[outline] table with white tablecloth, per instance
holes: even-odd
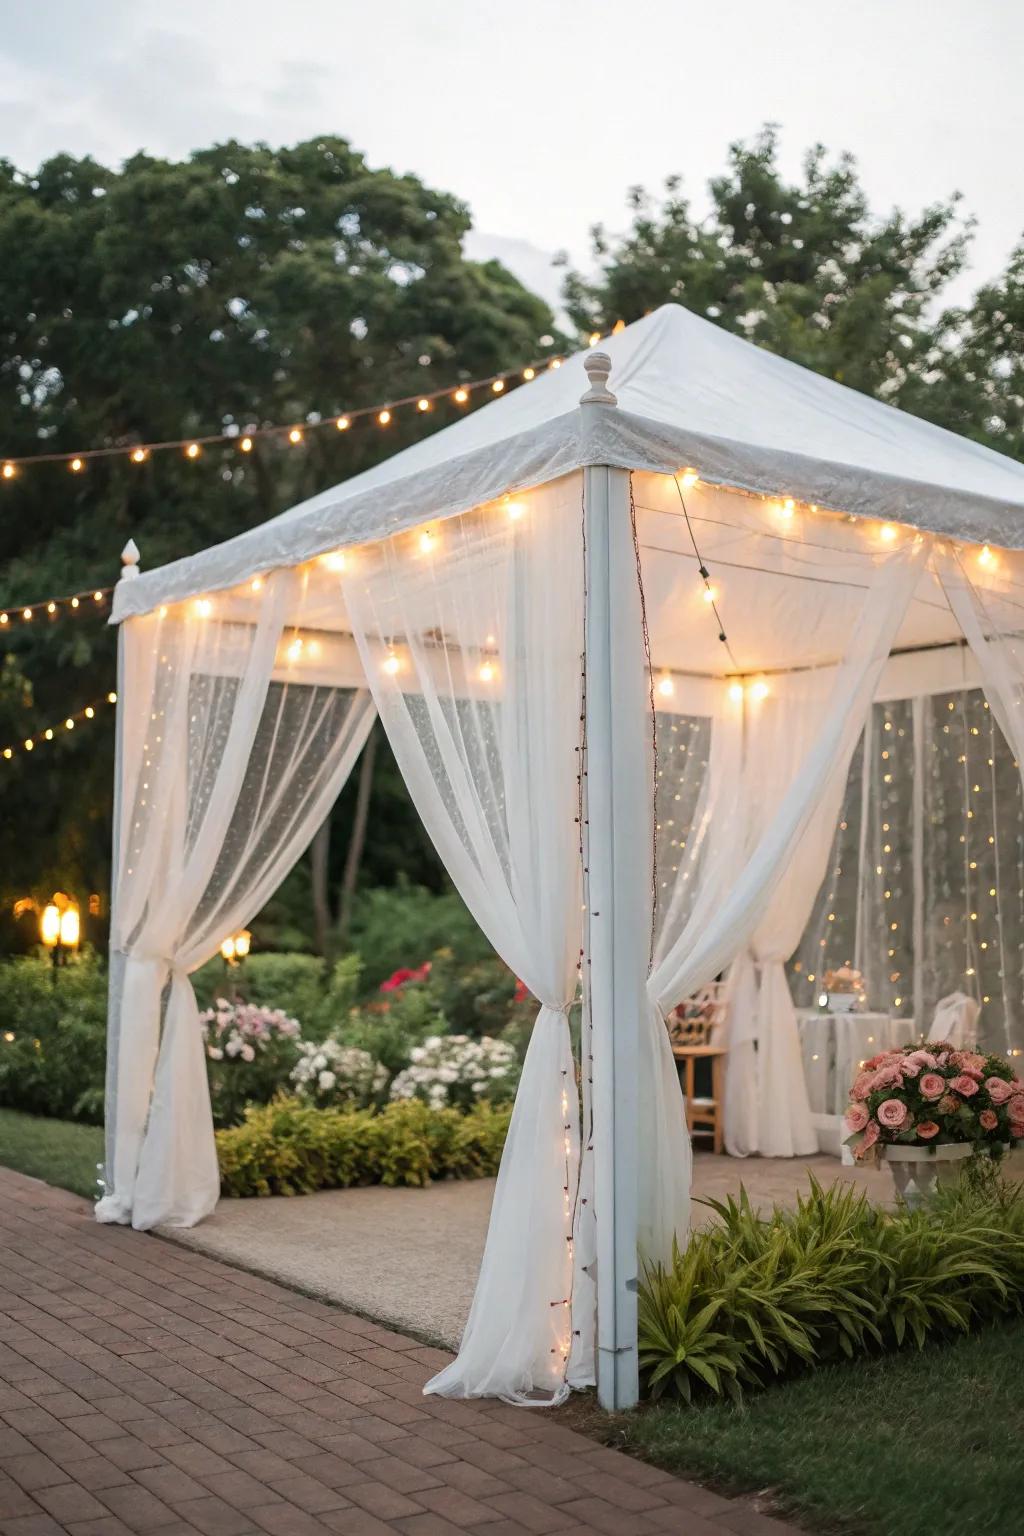
[[[807,1090],[820,1151],[840,1156],[843,1138],[841,1118],[849,1102],[850,1088],[862,1062],[884,1050],[896,1048],[914,1037],[914,1021],[873,1012],[815,1010],[797,1010],[797,1020]]]

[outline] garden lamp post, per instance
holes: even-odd
[[[250,950],[251,942],[251,933],[244,929],[225,938],[221,943],[220,951],[224,961],[226,976],[234,978],[240,970]],[[239,995],[237,982],[233,983],[233,991],[236,999]]]
[[[57,892],[43,910],[40,917],[40,937],[43,944],[50,952],[53,965],[53,974],[55,984],[58,970],[79,947],[81,934],[80,913],[77,903],[62,892]]]

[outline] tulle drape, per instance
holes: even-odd
[[[119,839],[112,914],[112,1008],[108,1035],[107,1192],[97,1207],[97,1219],[148,1227],[163,1223],[189,1226],[214,1209],[219,1183],[200,1021],[189,973],[216,953],[222,939],[251,920],[306,847],[343,784],[375,715],[368,693],[313,679],[309,666],[321,647],[302,630],[317,583],[306,570],[276,572],[245,589],[135,618],[124,625],[123,741]]]
[[[412,799],[451,878],[493,947],[542,1004],[530,1042],[502,1162],[473,1306],[457,1359],[429,1383],[427,1390],[455,1396],[495,1394],[514,1402],[558,1401],[563,1395],[572,1334],[572,1240],[579,1167],[579,1103],[567,1013],[577,992],[581,926],[581,879],[577,809],[581,703],[582,591],[580,479],[575,476],[419,533],[397,537],[358,553],[344,579],[345,597],[363,664],[384,726]]]

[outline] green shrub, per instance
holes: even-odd
[[[359,1047],[384,1065],[392,1078],[409,1064],[409,1051],[429,1036],[448,1033],[448,1023],[427,988],[417,984],[380,996],[375,1000],[350,1010],[332,1033],[340,1043]]]
[[[0,963],[0,1105],[39,1115],[101,1124],[103,1116],[107,990],[107,970],[91,951],[86,951],[55,974],[49,961],[39,956],[20,957]]]
[[[466,1116],[451,1110],[434,1111],[417,1102],[391,1104],[381,1110],[321,1110],[284,1098],[268,1106],[249,1108],[241,1126],[216,1133],[223,1194],[233,1196],[292,1195],[323,1189],[375,1184],[421,1186],[438,1177],[484,1177],[497,1171],[510,1113],[481,1105]]]
[[[810,1193],[791,1211],[777,1209],[766,1219],[755,1214],[745,1193],[724,1202],[707,1201],[719,1220],[694,1233],[685,1251],[676,1250],[671,1266],[647,1266],[639,1294],[640,1366],[652,1395],[673,1394],[688,1402],[701,1393],[738,1398],[744,1390],[763,1387],[775,1377],[838,1359],[915,1343],[919,1348],[931,1337],[962,1332],[1024,1307],[1024,1187],[969,1177],[918,1210],[883,1211],[849,1186],[821,1187],[812,1177]]]
[[[453,892],[439,895],[424,888],[403,884],[361,892],[353,920],[352,943],[363,959],[365,986],[370,993],[399,968],[418,966],[442,950],[449,950],[456,964],[463,966],[493,959],[493,951],[459,896]]]

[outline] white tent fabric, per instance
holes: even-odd
[[[476,1294],[457,1359],[432,1381],[428,1390],[453,1396],[498,1395],[511,1402],[561,1401],[571,1338],[572,1234],[579,1166],[579,1111],[567,1014],[577,992],[581,934],[581,873],[577,808],[581,701],[582,582],[565,579],[580,564],[580,477],[573,476],[518,499],[514,519],[501,507],[450,523],[423,548],[414,538],[396,537],[360,552],[343,579],[355,636],[381,719],[416,807],[454,883],[494,948],[541,1002],[502,1159]]]
[[[375,712],[366,692],[311,686],[299,675],[297,642],[283,631],[286,612],[301,611],[308,577],[286,569],[272,576],[257,593],[236,594],[229,611],[218,617],[208,602],[171,609],[126,626],[123,696],[131,708],[125,722],[112,948],[122,961],[111,973],[114,981],[108,1049],[107,1192],[97,1205],[98,1219],[148,1228],[159,1224],[192,1225],[215,1208],[220,1185],[200,1024],[189,974],[216,953],[223,938],[251,920],[303,852],[343,785],[371,726]],[[169,990],[161,1029],[161,998]]]
[[[1024,545],[1024,466],[773,355],[676,306],[666,305],[602,343],[612,360],[612,379],[620,409],[581,414],[576,408],[586,383],[581,354],[357,477],[306,501],[283,515],[224,544],[149,573],[117,592],[114,619],[236,584],[260,572],[304,560],[342,545],[371,541],[426,520],[462,512],[503,494],[557,478],[589,463],[665,472],[696,463],[705,481],[770,495],[788,495],[845,513],[902,521],[931,531],[1013,547]]]
[[[907,669],[941,665],[966,636],[1003,729],[1024,747],[1016,633],[1024,561],[1007,552],[1024,543],[1024,468],[756,349],[671,305],[609,341],[613,385],[621,405],[576,409],[584,380],[580,358],[542,377],[358,478],[210,551],[120,583],[114,609],[123,622],[120,849],[115,878],[109,1133],[111,1187],[98,1215],[145,1225],[196,1220],[213,1207],[217,1183],[203,1055],[188,973],[247,920],[304,847],[343,782],[373,717],[371,689],[407,784],[447,870],[497,950],[544,1005],[534,1032],[506,1148],[477,1296],[458,1361],[431,1386],[458,1395],[497,1391],[515,1401],[557,1400],[593,1359],[593,1231],[580,1243],[579,1201],[586,1199],[598,1228],[610,1218],[580,1156],[580,1097],[595,1139],[617,1137],[626,1118],[637,1174],[615,1182],[649,1258],[667,1258],[674,1237],[685,1235],[689,1154],[662,1016],[750,950],[763,966],[761,1001],[735,1032],[733,1143],[779,1146],[768,1110],[795,1093],[799,1059],[782,964],[822,873],[827,824],[870,701],[885,686],[914,691]],[[594,510],[587,489],[603,474],[609,523],[606,612],[637,617],[635,653],[647,642],[659,708],[709,727],[706,781],[695,796],[679,791],[674,884],[659,912],[634,1074],[623,1091],[638,1121],[609,1112],[613,1131],[589,1099],[589,1056],[576,1080],[567,1013],[593,951],[596,911],[584,922],[594,849],[577,823],[582,731],[591,765],[589,667],[595,609],[580,530]],[[615,728],[630,733],[629,847],[614,848],[628,886],[615,977],[613,941],[603,943],[603,1019],[615,1037],[610,995],[644,1006],[639,909],[657,887],[654,793],[640,806],[642,754],[635,733],[649,731],[641,687],[615,692],[612,623],[606,614],[603,754],[611,762]],[[991,553],[956,551],[957,570],[927,562],[931,532],[1004,548],[995,570]],[[727,699],[737,689],[752,709],[759,694],[774,702],[740,734]],[[631,1258],[615,1247],[616,1303],[629,1291]],[[598,1348],[598,1375],[635,1342],[612,1339]],[[790,1150],[801,1150],[800,1109],[782,1112]],[[625,814],[620,793],[601,857]]]

